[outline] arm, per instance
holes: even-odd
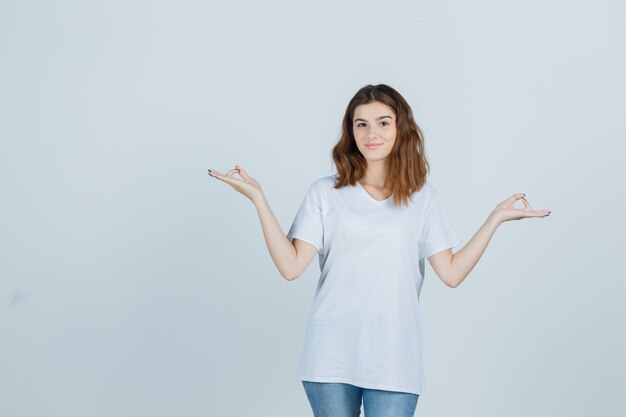
[[[447,285],[454,288],[461,284],[475,266],[482,255],[499,225],[506,221],[537,217],[542,218],[550,215],[551,210],[534,210],[525,198],[525,194],[515,194],[498,204],[490,214],[487,219],[466,245],[455,254],[449,249],[436,253],[428,258],[429,262],[440,279]],[[515,208],[514,203],[521,198],[524,208]]]
[[[209,175],[228,184],[251,200],[255,206],[260,220],[266,244],[272,259],[283,277],[290,281],[297,278],[307,268],[317,251],[313,245],[298,239],[293,239],[293,244],[286,237],[276,219],[267,201],[259,183],[253,178],[241,167],[237,165],[234,169],[229,170],[225,175],[216,170],[209,168]],[[242,176],[241,180],[234,177],[235,172]]]
[[[428,259],[433,269],[442,281],[451,288],[457,287],[468,275],[475,266],[482,255],[496,230],[501,223],[494,215],[490,215],[485,222],[463,248],[453,254],[451,249],[441,251],[429,257]]]
[[[317,252],[317,248],[309,243],[298,239],[293,238],[293,244],[286,237],[276,219],[264,195],[263,193],[261,196],[253,200],[255,206],[261,223],[265,241],[271,257],[276,266],[283,277],[290,281],[298,278],[310,263]]]

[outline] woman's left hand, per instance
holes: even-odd
[[[491,214],[491,216],[497,219],[501,222],[512,220],[519,220],[524,218],[537,217],[545,217],[551,214],[551,210],[534,210],[525,198],[525,193],[515,194],[498,204]],[[519,208],[514,207],[514,203],[521,199],[525,207]]]

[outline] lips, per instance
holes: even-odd
[[[367,144],[366,146],[370,149],[376,149],[383,144],[381,143],[377,144]]]

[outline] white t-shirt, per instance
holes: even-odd
[[[342,382],[366,388],[405,392],[424,395],[426,391],[422,365],[421,335],[419,296],[424,277],[425,259],[434,253],[459,245],[457,237],[439,201],[435,188],[428,182],[411,196],[408,207],[393,206],[392,197],[381,201],[374,199],[360,184],[334,189],[336,175],[319,178],[311,184],[298,211],[287,235],[288,239],[298,238],[315,246],[318,250],[321,275],[318,282],[306,327],[304,344],[298,371],[298,379],[317,382]]]

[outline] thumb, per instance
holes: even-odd
[[[249,178],[249,175],[247,173],[241,166],[237,165],[236,164],[235,169],[237,169],[239,174],[242,178],[247,179]]]

